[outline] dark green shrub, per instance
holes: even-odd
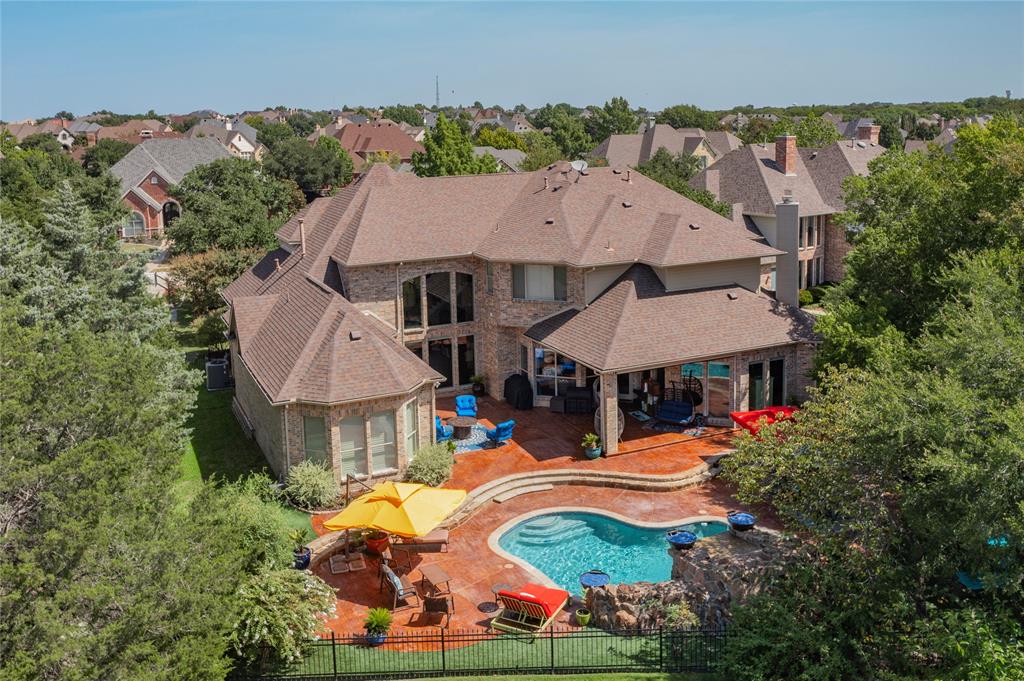
[[[332,471],[327,465],[311,461],[303,461],[289,469],[285,485],[285,493],[294,504],[305,509],[315,509],[328,508],[336,504],[340,494],[340,489]]]
[[[799,303],[801,307],[813,304],[815,301],[813,295],[810,291],[806,289],[802,289],[799,293]]]

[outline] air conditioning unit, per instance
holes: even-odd
[[[227,359],[213,359],[206,362],[206,386],[208,391],[212,391],[223,390],[232,387],[233,381],[230,376],[229,367],[229,363]]]

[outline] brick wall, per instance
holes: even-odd
[[[825,259],[824,264],[825,280],[829,282],[840,281],[845,275],[845,265],[843,261],[848,253],[853,249],[853,245],[847,240],[845,227],[836,224],[831,214],[828,218],[824,235],[825,241]]]
[[[283,476],[287,469],[282,423],[282,408],[271,405],[251,374],[237,355],[237,343],[233,342],[231,350],[231,364],[235,382],[234,408],[241,411],[253,428],[253,435],[273,471],[279,477]]]

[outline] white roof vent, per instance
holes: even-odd
[[[622,205],[624,208],[628,208],[632,207],[633,204],[631,202],[627,201],[623,201],[622,204]]]
[[[860,148],[866,148],[867,145],[862,141],[859,141],[855,144]]]

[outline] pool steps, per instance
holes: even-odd
[[[513,474],[487,482],[470,491],[465,501],[442,526],[450,529],[458,526],[466,520],[477,510],[488,502],[502,503],[520,495],[552,489],[556,485],[575,485],[616,488],[643,491],[671,491],[700,484],[715,477],[720,471],[719,461],[730,452],[726,451],[709,457],[701,464],[677,473],[665,474],[651,474],[585,469],[552,469]]]

